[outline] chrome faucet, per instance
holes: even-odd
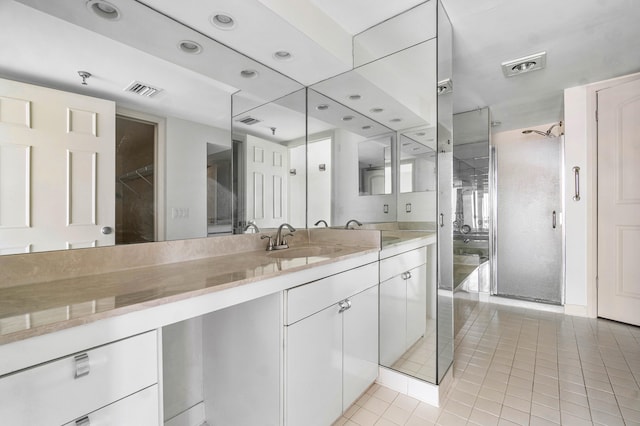
[[[317,226],[321,224],[321,223],[324,224],[325,227],[328,227],[328,223],[324,220],[319,220],[313,225],[316,226]]]
[[[260,233],[260,230],[254,221],[249,221],[247,225],[244,228],[244,232],[248,231],[251,227],[252,229],[253,227],[254,233]]]
[[[352,219],[346,222],[345,229],[355,229],[349,227],[351,223],[354,223],[358,225],[358,226],[362,226],[362,223],[357,220],[353,219]]]
[[[294,235],[292,234],[297,230],[287,223],[283,223],[283,224],[279,226],[275,239],[273,247],[274,251],[275,250],[285,249],[289,247],[285,237]],[[283,236],[282,233],[282,229],[285,227],[291,232]]]

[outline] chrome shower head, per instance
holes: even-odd
[[[525,130],[521,132],[524,134],[528,134],[535,133],[542,136],[547,137],[549,136],[549,134],[541,131],[528,129],[529,130]]]
[[[547,137],[558,137],[550,132],[556,127],[561,127],[563,123],[562,121],[558,122],[560,123],[554,124],[545,132],[544,132],[537,130],[530,129],[524,130],[521,132],[524,134],[528,134],[535,133],[542,136]]]

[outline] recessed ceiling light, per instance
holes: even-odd
[[[362,127],[363,130],[367,130],[372,128],[372,126],[368,125],[366,125]]]
[[[354,117],[349,115],[347,116],[342,117],[342,121],[351,121]]]
[[[211,24],[217,28],[223,30],[231,30],[235,28],[236,22],[234,18],[230,15],[226,13],[214,13],[210,18]]]
[[[391,119],[390,122],[400,122],[403,120],[400,118],[393,118],[395,119]]]
[[[201,53],[202,49],[202,46],[198,43],[194,41],[188,40],[184,40],[180,42],[178,46],[180,50],[186,53],[193,54],[197,54]]]
[[[101,18],[108,20],[115,21],[120,19],[121,15],[120,10],[114,5],[104,0],[88,0],[86,4],[87,8]]]
[[[353,101],[361,99],[361,95],[357,94],[352,94],[347,97],[351,100],[355,100]]]
[[[535,54],[520,58],[504,62],[501,64],[503,73],[506,77],[510,77],[533,71],[545,68],[546,64],[546,52],[541,52]]]
[[[327,110],[329,107],[329,105],[325,104],[321,104],[316,106],[316,109],[322,111]]]
[[[240,75],[245,78],[252,79],[250,78],[255,78],[258,76],[258,72],[254,70],[250,69],[245,69],[240,72]]]
[[[276,51],[273,55],[274,59],[282,61],[286,61],[290,60],[294,57],[293,56],[290,52],[283,50],[278,50],[280,51]]]
[[[384,111],[384,109],[382,108],[374,108],[370,109],[370,112],[375,113],[379,113]]]

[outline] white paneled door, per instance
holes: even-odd
[[[0,80],[0,254],[8,254],[111,245],[115,244],[114,233],[103,234],[102,227],[114,227],[115,219],[115,106],[114,102],[7,80]]]
[[[288,160],[287,147],[249,135],[247,137],[246,174],[247,190],[246,209],[247,221],[253,220],[259,228],[275,228],[288,220],[287,200],[288,196],[287,182]]]
[[[598,91],[598,316],[631,324],[640,325],[640,264],[638,257],[640,249],[640,79],[631,82]]]

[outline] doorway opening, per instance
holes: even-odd
[[[116,224],[116,244],[129,244],[156,241],[156,188],[155,169],[157,124],[124,116],[116,115],[116,192],[115,196]]]

